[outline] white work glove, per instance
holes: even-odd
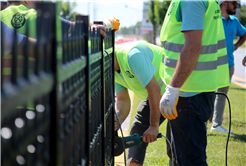
[[[177,102],[178,104],[179,94],[179,89],[181,88],[170,87],[172,86],[167,85],[165,93],[162,96],[160,102],[160,111],[162,115],[166,118],[171,120],[176,118],[178,116],[176,108]]]
[[[110,29],[117,31],[119,30],[120,23],[120,20],[115,18],[115,17],[108,19],[103,21],[106,27],[106,29],[112,28]]]

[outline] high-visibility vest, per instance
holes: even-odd
[[[29,37],[36,38],[36,20],[37,14],[36,10],[32,9],[29,9],[23,5],[20,5],[16,6],[10,6],[1,11],[1,21],[2,21],[10,28],[17,31],[18,33],[26,35],[26,29],[27,21],[28,19],[29,33],[28,31]],[[3,78],[5,79],[9,79],[11,75],[12,66],[11,68],[12,53],[7,55],[4,55],[3,60],[4,64],[3,65]],[[17,75],[21,75],[23,72],[23,64],[24,56],[18,55],[17,58]],[[29,57],[29,73],[34,73],[35,58]],[[32,101],[28,101],[27,105],[27,109],[34,109],[34,104]],[[22,107],[16,107],[19,108],[24,108]]]
[[[207,92],[216,91],[218,88],[228,86],[230,85],[229,70],[227,58],[227,54],[225,37],[224,30],[221,17],[220,8],[218,1],[208,1],[209,5],[205,14],[204,27],[202,41],[202,48],[195,68],[180,89],[181,91],[188,92]],[[163,51],[164,59],[160,71],[163,82],[167,85],[169,84],[173,75],[180,54],[185,42],[184,34],[181,31],[182,22],[178,22],[176,18],[176,13],[180,4],[180,1],[172,1],[165,17],[160,36],[164,48]]]
[[[5,9],[1,11],[1,21],[2,21],[10,28],[17,31],[18,33],[22,34],[26,34],[26,25],[28,19],[29,30],[28,35],[29,33],[29,37],[35,38],[36,36],[36,18],[37,14],[36,10],[32,9],[29,9],[23,5],[20,5],[16,6],[10,6]],[[4,55],[3,61],[4,59],[3,77],[5,79],[9,79],[11,74],[11,66],[12,54],[7,54],[9,55]],[[17,60],[18,58],[17,69],[17,75],[21,75],[23,72],[22,62],[24,58],[23,56],[19,55],[18,54]],[[33,74],[34,68],[35,58],[29,57],[29,67],[30,65],[29,72]]]
[[[36,38],[36,21],[37,13],[35,9],[30,9],[26,7],[23,5],[19,5],[17,6],[10,6],[5,9],[1,11],[1,21],[3,22],[10,28],[17,31],[17,32],[22,34],[26,34],[26,25],[28,19],[29,31],[29,37]]]
[[[128,59],[128,54],[131,49],[141,42],[142,43],[146,45],[152,50],[153,54],[153,59],[152,64],[155,66],[156,70],[154,76],[158,84],[161,89],[161,93],[162,95],[165,91],[165,87],[166,87],[162,81],[159,74],[159,68],[162,61],[163,56],[162,55],[162,48],[158,46],[148,43],[144,41],[140,41],[140,42],[125,44],[122,46],[120,45],[116,47],[116,54],[120,69],[122,76],[116,71],[115,72],[115,82],[133,91],[135,95],[136,95],[143,100],[147,99],[148,95],[147,91],[140,82],[137,77],[132,71],[129,66]]]

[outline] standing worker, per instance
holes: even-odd
[[[134,122],[131,126],[130,136],[136,133],[143,137],[143,142],[140,147],[129,148],[128,153],[127,159],[128,165],[135,165],[139,166],[143,165],[144,160],[146,151],[148,144],[157,140],[157,136],[159,131],[159,124],[163,122],[164,118],[160,116],[159,105],[160,99],[165,90],[165,86],[162,81],[159,74],[159,68],[163,58],[162,53],[162,48],[158,46],[143,41],[131,43],[123,44],[116,47],[115,64],[115,91],[117,99],[116,102],[116,108],[117,116],[121,125],[127,117],[130,111],[131,103],[129,95],[128,90],[132,90],[136,96],[142,99],[138,107]],[[115,121],[115,130],[119,129],[118,123]]]
[[[236,12],[236,8],[240,7],[240,4],[237,3],[237,1],[220,1],[220,8],[225,34],[227,49],[227,55],[229,67],[229,71],[230,81],[234,73],[234,57],[233,52],[239,48],[244,42],[246,39],[246,30],[245,28],[233,14],[237,13]],[[224,109],[225,107],[225,100],[226,100],[225,96],[219,95],[217,95],[215,101],[213,117],[211,131],[211,132],[215,131],[216,132],[228,133],[229,131],[222,127]],[[216,91],[218,92],[225,93],[226,95],[229,90],[229,86],[226,87],[220,88]],[[238,36],[240,37],[236,44],[233,43],[234,39],[237,35]],[[232,130],[231,133],[233,133]]]
[[[164,48],[164,64],[160,71],[162,79],[166,85],[166,90],[161,99],[160,104],[160,109],[163,116],[169,119],[167,127],[167,137],[172,143],[173,154],[175,163],[174,165],[187,166],[207,165],[206,156],[207,137],[205,132],[207,132],[205,122],[209,119],[212,114],[213,110],[215,95],[215,91],[219,88],[230,85],[225,37],[221,17],[219,1],[172,1],[167,12],[161,31],[160,38]],[[170,147],[167,143],[167,153],[170,159],[170,166],[172,157]]]

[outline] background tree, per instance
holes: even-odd
[[[151,7],[150,8],[147,12],[148,13],[148,17],[150,20],[153,26],[153,44],[156,44],[156,39],[155,41],[156,37],[156,34],[157,20],[155,13],[155,5],[157,1],[151,1],[147,4]]]
[[[156,1],[155,4],[155,12],[154,10],[156,19],[158,25],[162,26],[166,13],[171,2],[172,1]]]
[[[120,27],[120,31],[117,31],[116,34],[119,34],[119,32],[122,34],[134,34],[135,29],[138,28],[138,30],[141,26],[142,22],[140,21],[138,21],[134,26],[126,27]]]
[[[241,15],[239,19],[239,21],[240,21],[242,25],[246,27],[246,5],[243,5],[241,8]]]
[[[153,38],[154,44],[156,44],[155,40],[157,32],[158,34],[160,33],[160,29],[159,29],[162,25],[167,11],[171,2],[172,1],[168,1],[162,0],[164,1],[151,1],[149,2],[150,10],[148,12],[148,16],[150,20],[153,25]],[[158,33],[157,31],[158,29]]]
[[[76,15],[78,15],[81,13],[78,13],[74,11],[73,11],[76,6],[77,6],[77,2],[63,1],[61,1],[61,10],[60,15],[61,17],[66,19],[70,21],[75,21],[76,19]]]

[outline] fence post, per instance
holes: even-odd
[[[115,78],[115,71],[114,73],[115,69],[114,67],[115,65],[115,30],[112,30],[112,44],[113,48],[112,63],[111,61],[112,66],[111,67],[112,75],[111,79],[112,77],[111,83],[112,81],[112,86],[113,92],[115,92],[114,89],[115,91],[115,82],[114,84]],[[114,96],[115,94],[113,93],[112,96],[113,94],[113,98],[114,100],[112,101],[113,103],[112,118],[113,120],[111,124],[113,126],[112,129],[112,133],[114,133],[114,114],[116,113],[115,110],[116,110],[115,108],[115,96]],[[112,152],[111,150],[112,154],[110,155],[114,156],[114,134],[112,137]],[[113,156],[113,161],[112,161],[114,165],[114,158]]]
[[[86,135],[85,144],[86,148],[87,158],[83,159],[82,163],[84,163],[84,165],[89,165],[89,161],[90,156],[89,153],[90,145],[89,136],[89,119],[91,107],[91,79],[90,75],[91,69],[90,61],[91,47],[90,39],[89,24],[89,16],[83,16],[77,15],[76,18],[77,21],[83,21],[84,37],[85,38],[84,42],[85,54],[87,59],[86,70],[85,75],[86,73],[86,101],[87,99],[86,103],[87,107],[85,115],[86,115],[86,128],[85,126],[86,132],[84,133],[88,133],[88,135]]]
[[[2,92],[3,78],[3,60],[4,52],[3,41],[3,37],[4,35],[2,33],[3,29],[2,31],[2,26],[1,28],[1,32],[0,30],[1,34],[1,95],[2,97]]]
[[[102,87],[101,92],[102,90],[101,97],[101,105],[102,111],[101,118],[101,122],[103,122],[103,136],[101,137],[102,141],[103,142],[101,152],[102,150],[102,163],[105,163],[105,160],[106,156],[104,152],[106,150],[104,141],[106,137],[106,129],[107,131],[106,124],[106,120],[105,116],[106,112],[106,106],[105,89],[105,65],[104,48],[104,43],[103,38],[100,34],[100,28],[99,30],[98,28],[99,32],[96,33],[101,36],[100,37],[100,39],[99,48],[101,52],[101,62],[100,60],[101,66],[101,83]],[[103,22],[101,21],[94,21],[94,24],[103,25]]]
[[[51,121],[50,128],[50,146],[49,144],[50,150],[50,161],[49,166],[53,166],[57,165],[59,159],[58,156],[58,142],[59,136],[57,130],[57,121],[59,114],[58,115],[57,100],[57,92],[59,87],[57,81],[57,72],[58,74],[57,65],[57,38],[56,34],[57,30],[57,26],[56,21],[57,17],[56,8],[56,4],[52,3],[47,4],[45,3],[37,3],[37,9],[36,7],[37,12],[37,14],[40,9],[42,11],[41,15],[48,14],[49,12],[50,18],[50,38],[51,52],[50,57],[51,55],[51,71],[53,74],[54,82],[52,90],[50,96],[50,101],[51,109],[50,116]],[[36,68],[36,73],[38,69],[39,70],[40,69]],[[37,28],[39,28],[38,25]]]

